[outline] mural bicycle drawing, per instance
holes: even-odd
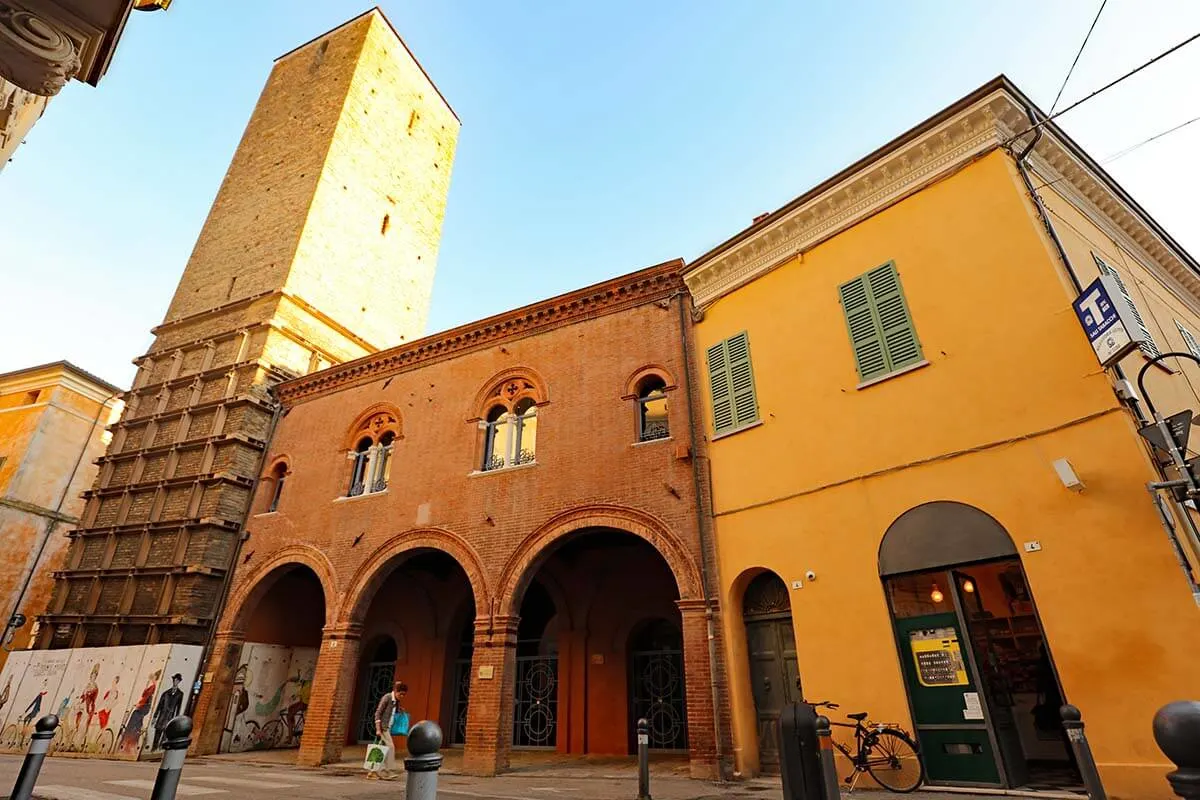
[[[237,668],[234,678],[234,704],[229,724],[226,730],[237,750],[258,750],[297,746],[304,729],[305,716],[310,696],[312,676],[300,668],[279,683],[269,699],[259,692],[251,694],[250,687],[254,686],[254,675],[247,662]],[[238,730],[239,717],[243,730]],[[287,695],[288,687],[294,687]]]

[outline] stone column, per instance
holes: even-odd
[[[513,729],[513,710],[515,697],[516,645],[519,616],[476,618],[471,680],[463,770],[470,775],[491,776],[508,769]]]
[[[196,733],[189,751],[195,755],[214,754],[218,751],[231,700],[235,674],[239,665],[245,637],[243,631],[235,629],[223,629],[218,631],[214,637],[207,664],[203,665],[204,675],[211,675],[211,680],[205,680],[193,711],[193,729]],[[167,682],[168,676],[163,675],[163,683]]]
[[[316,663],[309,706],[305,715],[305,722],[297,762],[301,766],[315,766],[340,760],[349,720],[353,710],[352,696],[358,664],[362,632],[362,625],[352,623],[324,627],[322,631],[322,639]]]
[[[676,602],[681,614],[690,772],[692,778],[711,780],[719,779],[713,719],[715,711],[712,698],[713,677],[709,658],[707,625],[704,600],[681,600]]]

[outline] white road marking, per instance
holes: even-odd
[[[44,785],[38,784],[34,790],[34,796],[48,800],[138,800],[140,799],[126,796],[102,792],[87,788],[59,785]]]
[[[179,795],[201,795],[223,793],[228,793],[229,790],[190,785],[181,781],[178,785],[176,792]],[[126,779],[105,781],[106,784],[153,790],[154,781],[141,779]]]
[[[205,776],[192,773],[187,777],[193,781],[199,781],[243,787],[271,789],[298,788],[297,784],[273,782],[264,780],[252,779],[233,778],[214,776]]]

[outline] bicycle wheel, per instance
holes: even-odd
[[[892,729],[883,729],[875,734],[863,747],[870,748],[866,760],[867,769],[872,777],[887,790],[898,793],[905,793],[913,791],[923,782],[924,774],[923,765],[918,754],[916,744],[903,732]]]
[[[19,745],[20,735],[20,727],[14,723],[6,727],[0,739],[4,747],[11,749],[17,749]]]
[[[114,752],[115,740],[115,735],[111,728],[107,728],[102,730],[97,738],[97,742],[98,752],[104,754],[110,754]]]
[[[260,742],[261,749],[273,749],[278,747],[284,742],[284,725],[279,719],[271,719],[263,725]]]

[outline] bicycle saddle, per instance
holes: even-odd
[[[863,721],[869,716],[868,712],[862,712],[860,713],[855,713],[847,714],[847,718],[852,719],[858,721]]]

